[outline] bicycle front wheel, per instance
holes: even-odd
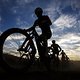
[[[30,65],[28,64],[29,62],[30,57],[29,54],[32,50],[33,51],[31,47],[30,46],[29,44],[29,48],[27,52],[23,50],[24,51],[18,51],[18,50],[22,45],[25,40],[26,40],[26,47],[28,42],[29,42],[29,37],[28,39],[26,38],[30,36],[28,34],[24,32],[24,30],[17,28],[13,28],[11,29],[10,29],[4,32],[2,35],[0,41],[1,39],[0,43],[1,41],[0,50],[0,54],[1,52],[0,56],[4,64],[3,67],[8,68],[6,69],[10,69],[13,70],[11,69],[15,70],[13,69],[18,70],[22,70],[26,68],[28,68],[26,67]]]

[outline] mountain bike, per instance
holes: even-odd
[[[39,57],[42,61],[43,62],[48,66],[49,66],[49,62],[50,63],[48,58],[44,57],[46,56],[42,54],[44,54],[44,49],[45,51],[43,44],[39,38],[39,36],[35,29],[34,29],[30,31],[24,29],[16,28],[13,28],[9,29],[4,32],[3,33],[0,37],[0,62],[3,68],[5,68],[7,70],[13,71],[15,70],[20,71],[24,71],[25,69],[27,70],[31,65],[32,64],[34,63],[35,59],[35,54],[38,53],[39,55]]]

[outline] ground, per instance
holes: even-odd
[[[45,70],[47,69],[43,69],[43,67],[40,69],[36,68],[38,69],[35,68],[38,66],[34,66],[30,68],[29,72],[21,73],[22,72],[17,73],[13,73],[7,72],[2,68],[0,68],[0,79],[3,80],[79,80],[80,78],[79,79],[80,74],[79,76],[80,72],[80,62],[78,61],[70,61],[68,66],[61,68],[60,68],[56,70],[50,71]]]

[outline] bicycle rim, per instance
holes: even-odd
[[[16,29],[15,33],[13,29],[12,31],[10,30],[12,32],[7,33],[7,35],[5,35],[5,37],[3,41],[2,50],[2,58],[6,65],[11,68],[13,69],[20,70],[26,68],[28,64],[29,60],[29,56],[26,56],[30,53],[29,52],[19,51],[18,50],[21,46],[27,37],[26,35],[28,34],[24,35],[24,32],[20,31],[21,30],[17,31]],[[22,57],[21,57],[24,53],[25,55]]]

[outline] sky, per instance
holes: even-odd
[[[37,18],[35,14],[34,13],[35,8],[37,7],[41,7],[43,9],[43,13],[44,15],[48,15],[50,18],[52,22],[52,25],[50,27],[52,32],[52,36],[50,40],[49,38],[49,45],[51,45],[51,42],[53,39],[57,41],[55,42],[60,45],[62,49],[66,52],[67,55],[69,55],[69,57],[73,57],[78,56],[75,59],[80,56],[80,1],[78,0],[0,0],[0,34],[1,34],[5,31],[10,28],[16,27],[23,28],[28,28],[32,26],[34,22]]]

